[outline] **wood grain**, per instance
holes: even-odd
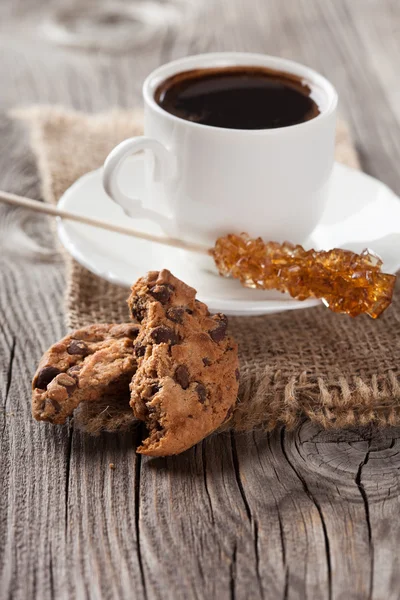
[[[64,272],[48,219],[0,205],[0,598],[27,599],[75,598],[112,599],[116,598],[321,599],[394,599],[400,597],[399,512],[400,431],[371,429],[326,433],[305,422],[296,431],[237,435],[224,434],[208,439],[180,457],[154,460],[138,457],[133,449],[141,437],[140,428],[122,436],[102,435],[93,439],[72,428],[48,426],[31,421],[29,402],[31,376],[44,349],[65,333],[63,322]],[[302,61],[330,76],[340,92],[342,112],[350,122],[364,169],[400,191],[399,90],[398,81],[400,13],[397,0],[236,0],[194,1],[181,4],[181,20],[135,51],[118,55],[101,51],[85,52],[55,46],[38,37],[40,21],[62,2],[6,0],[0,4],[0,111],[0,189],[40,199],[40,186],[24,130],[3,113],[12,106],[36,103],[60,103],[87,111],[98,111],[114,105],[136,106],[140,100],[140,86],[146,74],[158,64],[189,53],[231,49],[266,52]]]

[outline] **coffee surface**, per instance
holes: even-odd
[[[320,112],[318,105],[310,96],[311,88],[298,76],[261,67],[240,66],[234,67],[190,70],[173,75],[158,86],[155,93],[155,101],[167,112],[183,119],[206,125],[217,127],[249,130],[281,128],[305,122],[317,116]]]

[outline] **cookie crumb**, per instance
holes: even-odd
[[[115,469],[115,464],[113,463],[109,463],[109,468],[113,470]]]

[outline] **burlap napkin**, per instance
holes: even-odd
[[[270,429],[281,423],[291,427],[305,416],[325,427],[337,427],[372,424],[399,424],[400,388],[398,369],[400,357],[400,296],[398,286],[394,303],[377,322],[366,316],[355,318],[333,314],[327,308],[320,307],[259,317],[238,317],[230,319],[230,328],[240,345],[241,375],[240,400],[230,424],[237,430],[248,430],[258,426]],[[111,149],[124,138],[139,134],[142,129],[141,114],[119,110],[91,116],[53,107],[37,107],[17,113],[31,125],[33,148],[37,158],[45,201],[55,203],[66,189],[81,175],[100,166]],[[117,322],[129,319],[126,304],[127,290],[109,283],[90,273],[66,255],[68,274],[66,298],[68,326],[74,328],[95,322]],[[102,428],[115,429],[132,422],[132,413],[126,403],[119,406],[105,398],[101,412],[98,406],[86,406],[80,416],[81,426],[94,433]],[[358,169],[359,164],[345,124],[339,123],[336,159]]]

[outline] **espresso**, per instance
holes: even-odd
[[[158,86],[155,93],[155,100],[165,111],[182,119],[214,127],[250,130],[275,129],[298,124],[314,118],[320,113],[319,107],[311,96],[311,89],[303,79],[295,75],[262,67],[239,66],[235,67],[190,70],[173,75]]]

